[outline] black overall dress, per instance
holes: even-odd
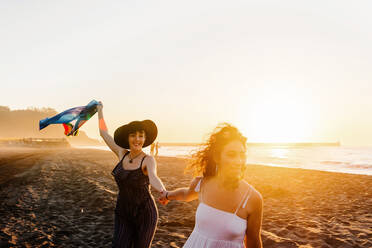
[[[130,170],[125,170],[123,167],[122,162],[129,152],[127,152],[113,170],[112,173],[118,186],[119,190],[115,211],[115,218],[114,233],[112,247],[119,248],[146,248],[150,247],[156,228],[158,217],[158,211],[154,200],[151,194],[149,184],[149,179],[147,175],[143,174],[142,168],[142,164],[146,156],[144,156],[138,169]]]

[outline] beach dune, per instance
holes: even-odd
[[[118,161],[113,153],[101,150],[64,148],[52,149],[18,148],[0,148],[0,247],[110,247],[113,231],[113,213],[118,190],[110,172]],[[304,248],[333,247],[372,247],[372,176],[325,172],[310,170],[248,165],[245,179],[260,192],[264,199],[264,207],[262,237],[264,247],[299,247]],[[183,203],[174,201],[163,207],[157,202],[159,213],[159,221],[152,247],[182,247],[193,228],[195,212],[198,202]],[[187,162],[182,158],[158,157],[158,174],[169,190],[188,185],[192,176],[182,173]],[[153,192],[155,199],[159,196],[157,192]]]

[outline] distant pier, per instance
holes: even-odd
[[[22,138],[18,139],[0,139],[0,146],[11,146],[20,147],[18,146],[25,147],[59,147],[63,148],[67,147],[71,147],[71,146],[67,139],[63,138]]]
[[[299,143],[248,143],[248,146],[253,146],[272,147],[329,147],[329,146],[333,147],[337,147],[341,145],[340,142],[328,142],[314,143],[306,142],[303,142]]]
[[[341,146],[341,142],[325,142],[313,143],[309,142],[291,143],[263,143],[251,142],[246,144],[249,146],[253,146],[253,147],[257,146],[266,147],[327,147],[329,146],[334,147]],[[161,146],[197,146],[202,145],[201,143],[160,143]]]

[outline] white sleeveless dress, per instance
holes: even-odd
[[[195,188],[195,192],[200,192],[201,200],[196,211],[195,226],[193,231],[183,247],[186,248],[244,248],[244,239],[246,230],[247,222],[246,220],[238,216],[237,213],[241,206],[244,209],[253,189],[249,184],[249,188],[242,199],[234,213],[223,211],[210,206],[202,202],[202,195],[200,191],[200,184],[202,180],[200,180]]]

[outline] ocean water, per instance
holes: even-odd
[[[372,147],[345,147],[341,146],[339,147],[301,147],[279,148],[264,148],[258,147],[250,148],[248,154],[248,163],[283,167],[308,169],[325,171],[357,174],[372,175]]]
[[[258,164],[270,166],[294,168],[299,168],[325,171],[368,175],[372,175],[372,147],[347,147],[342,146],[338,147],[290,147],[286,148],[282,147],[249,147],[247,155],[247,164]],[[161,146],[159,149],[159,156],[181,157],[185,158],[190,156],[190,154],[199,148],[195,146]],[[75,148],[91,148],[96,149],[109,150],[108,146],[78,146]],[[144,149],[145,153],[150,153],[149,147]]]

